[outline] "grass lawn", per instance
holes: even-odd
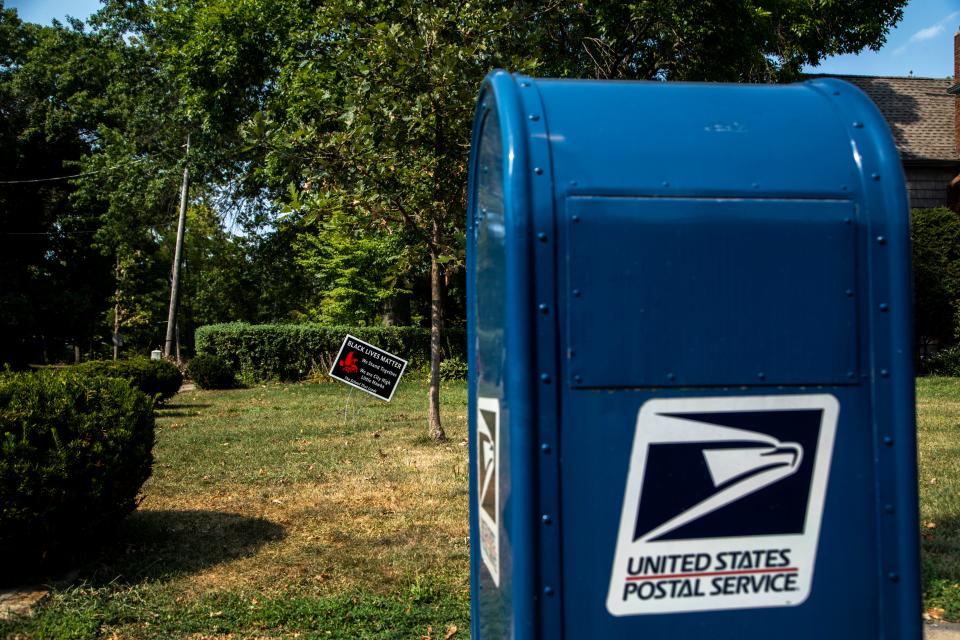
[[[145,500],[98,557],[85,566],[72,586],[55,589],[49,601],[30,619],[0,622],[1,639],[162,639],[221,640],[293,638],[469,638],[467,509],[466,384],[445,385],[443,415],[450,443],[436,446],[425,437],[426,387],[422,380],[406,379],[389,405],[343,385],[278,385],[222,392],[191,392],[178,395],[159,411],[154,473],[144,488]],[[924,570],[924,608],[937,617],[960,621],[960,378],[926,378],[918,381],[921,520]]]
[[[917,380],[917,396],[919,476],[921,534],[924,583],[924,607],[933,617],[943,616],[949,620],[960,620],[960,378],[930,377]]]
[[[444,425],[450,442],[439,446],[426,438],[426,385],[407,377],[389,404],[341,384],[278,385],[220,392],[195,391],[178,395],[159,410],[154,475],[142,489],[146,499],[100,556],[83,569],[73,586],[57,590],[30,620],[0,622],[0,638],[112,639],[369,638],[469,638],[468,480],[465,382],[446,385],[442,392]]]

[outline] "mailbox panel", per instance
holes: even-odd
[[[569,362],[572,384],[578,387],[640,387],[686,385],[805,384],[848,384],[858,379],[857,288],[855,207],[850,201],[653,198],[571,197],[566,201]]]
[[[872,446],[866,445],[861,425],[871,420],[865,400],[851,387],[793,389],[785,396],[798,399],[835,397],[839,410],[819,531],[807,532],[808,542],[815,542],[815,561],[797,563],[797,542],[770,535],[769,526],[783,515],[764,506],[763,491],[775,492],[783,481],[734,501],[714,513],[732,510],[739,523],[737,534],[718,539],[703,536],[702,532],[663,538],[664,550],[643,555],[656,560],[670,554],[713,556],[696,572],[677,563],[673,572],[661,564],[664,590],[642,601],[632,593],[622,605],[662,612],[611,615],[609,597],[620,598],[611,578],[617,569],[617,540],[622,512],[634,508],[628,481],[632,450],[638,437],[638,415],[647,402],[690,398],[735,406],[745,397],[784,396],[784,391],[771,388],[693,390],[580,390],[567,396],[563,406],[562,471],[564,528],[563,545],[565,598],[564,625],[569,638],[626,638],[639,627],[652,637],[693,638],[707,636],[721,640],[775,636],[786,640],[816,638],[878,638],[877,619],[869,615],[878,600],[876,561],[878,550]],[[761,583],[763,577],[777,575],[777,567],[729,563],[731,551],[787,549],[791,568],[813,572],[809,597],[792,605],[763,605],[771,585]],[[696,450],[665,473],[648,470],[643,491],[663,496],[682,509],[706,463],[704,442],[693,442],[685,448]],[[808,444],[801,432],[810,425],[790,426],[777,439]],[[745,591],[738,595],[716,596],[715,591],[722,588]],[[726,552],[727,566],[717,566],[718,552]],[[743,608],[719,609],[737,599]],[[718,610],[696,611],[697,606],[716,606]],[[803,456],[814,457],[811,447],[804,447]],[[738,578],[751,579],[752,583],[737,585]],[[670,575],[677,576],[676,586],[671,584]],[[771,563],[783,567],[779,557]]]

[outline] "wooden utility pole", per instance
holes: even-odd
[[[176,319],[178,300],[179,280],[181,260],[185,229],[188,183],[188,163],[190,143],[190,137],[188,133],[186,142],[185,163],[183,174],[177,234],[174,259],[172,269],[170,300],[164,350],[164,356],[168,358],[172,355],[175,338]]]

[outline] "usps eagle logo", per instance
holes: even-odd
[[[806,600],[811,582],[839,408],[836,397],[826,394],[738,397],[654,399],[644,404],[638,413],[607,604],[613,615],[794,605]],[[690,558],[671,570],[661,570],[659,558]],[[731,559],[754,553],[749,567]]]

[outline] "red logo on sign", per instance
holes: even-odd
[[[344,360],[340,360],[339,364],[344,373],[356,373],[359,369],[354,351],[350,351]]]

